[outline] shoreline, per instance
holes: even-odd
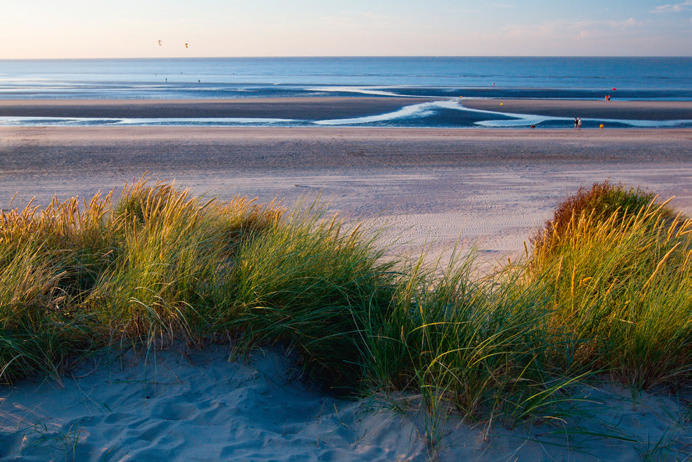
[[[578,117],[602,119],[641,120],[663,121],[668,120],[692,120],[692,102],[684,101],[626,101],[613,100],[609,101],[601,100],[554,100],[514,99],[496,98],[494,99],[460,99],[461,104],[469,109],[486,110],[529,115],[541,115],[555,117]]]
[[[282,98],[160,100],[148,99],[144,100],[44,99],[0,100],[0,117],[110,118],[227,118],[319,120],[346,119],[380,115],[397,111],[409,105],[439,101],[455,101],[471,111],[461,111],[460,120],[469,122],[479,118],[475,110],[496,112],[502,114],[518,114],[557,117],[580,117],[602,119],[663,121],[672,120],[692,120],[692,101],[626,101],[527,99],[502,98],[484,99],[449,97],[428,98],[394,97],[288,97]]]
[[[672,144],[683,144],[692,138],[692,128],[635,128],[597,129],[585,128],[581,130],[560,128],[531,130],[523,128],[450,128],[404,127],[323,126],[301,127],[261,127],[151,126],[108,126],[12,127],[0,126],[0,132],[5,145],[17,145],[17,137],[35,135],[45,139],[45,143],[54,142],[77,145],[89,140],[96,141],[130,141],[139,139],[170,140],[188,139],[198,143],[202,138],[214,141],[249,139],[265,140],[270,139],[331,139],[336,138],[354,140],[394,139],[407,141],[426,140],[454,141],[459,140],[485,141],[504,140],[527,141],[558,141],[573,142],[582,140],[609,143],[640,144],[662,141]]]

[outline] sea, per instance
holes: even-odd
[[[0,60],[0,99],[209,99],[360,96],[409,98],[410,102],[403,109],[389,113],[338,120],[304,120],[212,118],[138,119],[0,117],[0,126],[166,126],[377,126],[466,128],[471,127],[503,128],[536,125],[548,128],[570,126],[574,119],[533,115],[524,115],[485,111],[482,117],[453,117],[461,111],[470,111],[459,97],[467,99],[482,98],[602,100],[608,93],[619,100],[692,101],[692,57],[297,57],[292,58],[215,58],[40,60]],[[611,127],[692,127],[692,120],[594,120],[583,121],[592,124],[606,122]],[[441,98],[434,103],[415,101],[423,98]]]

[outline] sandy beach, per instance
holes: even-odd
[[[229,347],[210,345],[204,352],[176,345],[155,353],[147,360],[143,351],[96,358],[83,364],[59,386],[52,382],[26,381],[14,388],[0,387],[0,459],[13,461],[76,460],[171,461],[247,460],[258,461],[408,461],[511,460],[628,461],[645,459],[648,453],[656,460],[685,460],[690,452],[689,406],[661,393],[632,394],[630,390],[610,385],[584,387],[579,394],[572,421],[550,421],[512,429],[486,421],[463,420],[443,413],[434,420],[418,396],[376,396],[361,400],[343,400],[320,393],[292,378],[297,372],[280,350],[268,349],[253,354],[247,362],[229,362]],[[431,436],[441,439],[434,445]]]
[[[303,194],[320,195],[331,211],[356,219],[376,220],[378,224],[387,224],[391,238],[418,247],[431,240],[441,249],[460,239],[467,247],[475,243],[492,258],[523,249],[523,241],[548,218],[555,205],[580,187],[608,179],[649,189],[664,198],[675,196],[673,205],[688,215],[692,214],[692,130],[485,130],[342,128],[193,128],[189,127],[25,128],[4,127],[0,129],[0,208],[22,207],[34,197],[37,204],[45,204],[56,194],[60,200],[76,195],[89,199],[97,192],[119,191],[126,182],[147,172],[152,180],[172,181],[193,193],[228,199],[236,195],[247,195],[265,202],[280,197],[288,207]]]
[[[224,200],[243,194],[265,202],[279,197],[289,207],[303,195],[320,196],[331,212],[386,228],[383,243],[396,253],[408,249],[415,252],[433,241],[433,252],[443,252],[458,242],[467,249],[476,244],[484,261],[505,260],[523,253],[523,244],[550,215],[556,204],[582,186],[605,180],[653,190],[686,215],[692,215],[692,129],[540,130],[334,128],[202,128],[178,127],[38,128],[0,127],[0,207],[6,209],[48,203],[55,194],[61,200],[76,195],[88,199],[98,192],[119,191],[127,180],[147,174],[151,180],[175,181],[179,187]],[[295,379],[292,364],[278,349],[255,352],[247,362],[228,362],[231,346],[210,345],[203,352],[177,345],[152,357],[129,351],[99,357],[81,365],[60,384],[36,379],[0,389],[0,459],[30,461],[48,457],[73,460],[430,460],[638,460],[654,452],[675,461],[691,457],[690,401],[676,401],[660,389],[637,395],[613,385],[583,387],[582,418],[508,430],[501,425],[450,418],[434,421],[419,403],[420,397],[378,397],[350,402],[321,394]],[[245,116],[308,117],[347,117],[367,111],[393,110],[411,101],[368,97],[359,102],[329,101],[241,102],[72,102],[0,101],[0,115],[97,114],[172,114],[244,112]],[[573,116],[576,107],[581,115],[638,119],[642,113],[663,118],[690,118],[690,103],[569,102],[565,103],[504,101],[503,111]],[[487,110],[498,101],[467,101],[468,106]],[[441,438],[439,445],[430,445],[431,428]],[[397,412],[393,403],[407,402],[408,412]]]

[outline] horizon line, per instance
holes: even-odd
[[[52,60],[56,61],[61,60],[101,60],[160,59],[288,59],[321,58],[327,59],[342,58],[346,59],[353,58],[444,58],[597,58],[601,59],[616,58],[688,58],[692,59],[692,55],[530,55],[525,55],[280,55],[272,56],[268,55],[246,56],[160,56],[140,56],[136,57],[132,56],[102,57],[71,57],[49,58],[0,58],[0,61],[31,61]]]

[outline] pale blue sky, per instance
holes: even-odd
[[[576,0],[564,1],[528,0],[471,1],[449,0],[352,0],[337,2],[322,0],[121,0],[117,1],[87,0],[1,0],[0,31],[0,58],[164,57],[303,56],[411,56],[442,55],[465,56],[561,55],[612,56],[692,56],[692,0],[655,1],[649,0]]]

